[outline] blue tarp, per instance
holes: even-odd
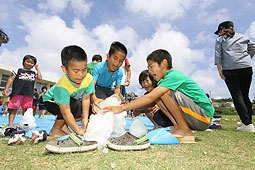
[[[46,130],[48,134],[49,133],[55,121],[55,116],[53,115],[45,115],[44,119],[39,119],[37,115],[35,116],[35,120],[37,127],[34,129],[32,129],[26,132],[26,136],[31,138],[32,136],[32,131],[41,130]],[[150,120],[146,117],[137,117],[132,120],[132,119],[127,117],[126,120],[126,126],[125,128],[128,132],[130,127],[130,126],[134,120],[138,119],[142,121],[148,130],[154,129],[153,128],[154,126]],[[0,125],[8,124],[8,116],[1,116],[0,119]],[[20,121],[21,121],[22,117],[21,115],[16,115],[15,119],[14,120],[14,125],[19,125]],[[79,123],[77,124],[81,126],[81,122],[77,122]]]

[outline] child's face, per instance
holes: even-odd
[[[150,60],[148,60],[148,68],[149,72],[153,77],[156,81],[158,81],[164,77],[163,72],[162,73],[163,68],[162,67],[161,68],[162,64],[158,65],[158,63],[154,61]]]
[[[148,92],[152,91],[153,87],[153,83],[149,77],[148,77],[143,81],[141,83],[143,88]]]
[[[74,61],[72,60],[68,62],[68,69],[67,69],[63,66],[61,66],[62,69],[64,73],[66,73],[74,85],[79,86],[84,78],[86,77],[87,73],[87,61]]]
[[[35,64],[34,62],[35,61],[30,58],[29,58],[25,60],[23,64],[24,69],[25,69],[29,70],[33,68]]]
[[[110,56],[108,55],[110,54],[107,54],[108,64],[108,71],[111,73],[115,71],[122,66],[123,62],[124,61],[126,56],[125,53],[116,50],[115,53]]]

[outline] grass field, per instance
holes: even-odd
[[[154,169],[255,169],[255,133],[239,132],[235,130],[238,116],[234,115],[224,115],[221,123],[223,129],[210,132],[204,131],[195,131],[194,133],[196,138],[197,144],[165,145],[152,145],[149,149],[142,151],[131,151],[121,152],[110,150],[106,153],[102,152],[103,149],[84,153],[56,154],[51,154],[44,149],[46,143],[41,143],[33,145],[30,143],[32,139],[27,139],[26,143],[22,145],[18,145],[8,146],[6,138],[0,138],[0,169],[34,169],[38,170],[43,169],[100,169]]]

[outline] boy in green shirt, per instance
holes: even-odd
[[[131,110],[131,109],[147,107],[156,103],[165,114],[174,124],[174,129],[169,132],[179,139],[181,143],[195,143],[195,139],[193,134],[191,130],[203,130],[207,129],[210,124],[212,118],[214,114],[214,109],[204,91],[192,80],[179,71],[172,68],[172,59],[170,54],[166,50],[160,49],[151,53],[147,58],[148,68],[149,72],[158,83],[158,86],[150,92],[150,93],[140,97],[133,101],[125,105],[108,107],[104,108],[106,110],[111,111],[116,114],[125,110]]]
[[[87,73],[90,73],[91,74],[95,65],[100,62],[102,62],[102,58],[101,55],[94,55],[92,58],[92,62],[88,64],[87,65]]]

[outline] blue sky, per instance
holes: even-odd
[[[0,7],[0,27],[9,35],[10,39],[9,44],[3,44],[0,50],[0,63],[17,67],[21,67],[21,62],[24,55],[29,54],[36,56],[43,76],[57,80],[63,75],[60,66],[60,52],[64,46],[74,44],[81,46],[87,52],[89,59],[89,63],[93,54],[101,54],[105,59],[111,43],[117,40],[125,44],[128,49],[128,55],[131,65],[132,74],[130,87],[127,88],[128,92],[135,92],[141,96],[144,92],[138,84],[138,76],[140,72],[147,68],[146,58],[149,53],[157,49],[162,48],[168,50],[172,56],[173,60],[173,66],[197,82],[204,91],[210,93],[215,98],[230,96],[225,84],[219,77],[214,62],[214,46],[216,35],[213,34],[216,30],[219,23],[226,20],[232,20],[235,24],[235,30],[240,33],[245,34],[253,41],[255,41],[255,4],[253,0],[178,0],[77,0],[1,0]],[[255,94],[255,87],[252,82],[250,97],[253,98]]]

